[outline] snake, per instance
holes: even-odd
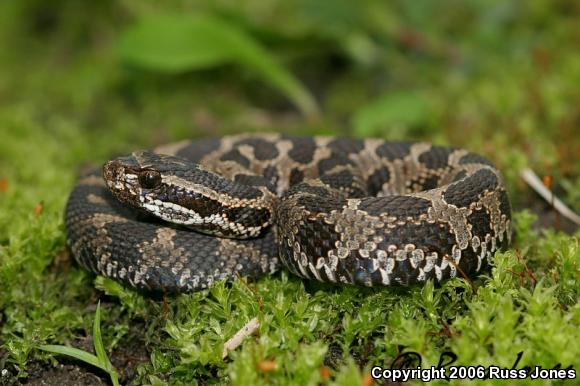
[[[255,279],[272,274],[284,267],[294,275],[322,282],[368,286],[405,286],[443,281],[453,277],[474,277],[492,262],[495,252],[509,245],[512,233],[510,204],[503,177],[491,161],[467,150],[421,142],[388,141],[375,138],[359,139],[330,136],[297,136],[273,133],[248,133],[183,141],[136,152],[106,162],[101,171],[93,171],[80,179],[69,196],[65,211],[67,242],[77,262],[86,269],[138,289],[169,292],[184,292],[206,289],[221,280],[232,281],[240,277]]]

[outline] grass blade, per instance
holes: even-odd
[[[96,355],[90,353],[76,348],[59,345],[41,345],[37,347],[40,349],[46,351],[69,356],[77,359],[94,366],[108,373],[114,386],[118,386],[119,384],[117,372],[108,358],[103,344],[100,326],[100,321],[101,317],[100,310],[100,301],[97,305],[93,326],[93,342]]]
[[[96,355],[100,362],[104,364],[107,368],[107,372],[110,368],[110,363],[106,354],[102,340],[101,332],[100,327],[100,320],[101,316],[100,311],[100,301],[97,305],[93,326],[93,342],[95,350]]]
[[[94,355],[82,350],[73,347],[69,347],[60,345],[41,345],[37,347],[42,350],[50,352],[69,356],[94,366],[108,372],[108,371],[103,365],[101,361]]]

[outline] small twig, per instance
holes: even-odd
[[[516,249],[515,251],[517,259],[523,264],[526,273],[533,281],[535,286],[536,283],[537,285],[537,280],[532,270],[530,270],[525,261],[519,249]]]
[[[562,215],[578,225],[580,225],[580,216],[573,211],[568,207],[559,199],[543,184],[542,180],[538,177],[534,171],[528,168],[524,168],[520,174],[521,178],[545,200],[552,205],[554,209],[558,211]]]
[[[241,345],[242,341],[247,337],[255,333],[259,328],[260,324],[257,318],[253,318],[247,323],[231,338],[225,342],[222,355],[222,359],[226,358],[229,352],[234,350]]]
[[[442,257],[447,260],[450,264],[454,266],[456,269],[461,275],[468,283],[471,287],[474,293],[477,293],[477,288],[475,284],[468,276],[459,266],[453,259],[446,256]]]
[[[440,337],[441,336],[445,337],[450,338],[454,336],[454,334],[451,330],[450,326],[441,318],[441,322],[443,325],[443,330],[438,333]]]
[[[162,309],[162,320],[166,321],[168,318],[169,312],[170,310],[168,298],[168,293],[164,290],[163,290]]]

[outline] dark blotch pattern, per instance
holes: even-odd
[[[269,160],[277,157],[279,153],[275,145],[271,142],[264,139],[256,138],[249,138],[238,142],[237,145],[248,145],[253,147],[254,151],[254,155],[256,159],[261,161],[265,160]]]
[[[296,162],[303,164],[307,164],[312,162],[316,148],[315,142],[313,138],[305,137],[298,138],[292,138],[293,145],[292,149],[288,153],[289,157]]]
[[[479,236],[480,240],[484,240],[486,234],[491,234],[492,231],[491,226],[491,219],[489,215],[486,210],[482,208],[481,210],[475,210],[468,216],[467,220],[472,226],[472,232],[473,236]]]
[[[250,186],[259,187],[266,187],[270,192],[275,192],[273,184],[265,177],[260,176],[256,175],[249,175],[239,174],[235,176],[234,181],[237,183]]]
[[[464,170],[460,170],[453,178],[453,182],[456,182],[466,177],[467,176],[467,172]]]
[[[364,145],[363,141],[344,138],[338,138],[328,143],[328,147],[334,152],[339,153],[346,155],[351,154],[358,154],[364,149]]]
[[[438,169],[445,168],[448,164],[448,156],[456,150],[452,148],[446,148],[438,146],[434,146],[428,151],[421,154],[418,158],[419,162],[431,169]]]
[[[376,150],[376,154],[380,157],[385,158],[391,161],[398,159],[401,159],[408,155],[410,152],[411,143],[403,142],[389,142],[391,143],[386,143],[379,146]]]
[[[289,186],[293,186],[300,183],[304,180],[304,174],[301,170],[295,169],[293,169],[290,173],[289,182]]]
[[[321,219],[309,219],[304,222],[304,226],[300,228],[298,233],[295,236],[298,240],[311,263],[316,266],[316,262],[319,257],[327,257],[329,251],[335,248],[336,242],[340,240],[340,234],[336,233]]]
[[[443,196],[447,203],[460,207],[467,207],[473,202],[477,201],[483,192],[493,190],[497,187],[498,183],[496,175],[488,169],[481,169],[472,175],[457,183],[450,184],[443,194]]]
[[[451,255],[453,246],[455,243],[455,236],[447,224],[423,224],[410,224],[393,228],[388,234],[384,241],[378,247],[387,249],[390,244],[398,245],[401,249],[405,244],[413,244],[419,246],[427,254],[435,251],[439,257],[446,255]]]
[[[511,208],[508,196],[506,191],[505,190],[501,190],[499,194],[500,205],[500,209],[502,213],[506,215],[508,219],[511,218]]]
[[[263,197],[263,193],[255,187],[248,185],[234,184],[232,188],[226,193],[232,197],[244,199],[255,199]],[[269,184],[270,182],[264,181],[265,184]]]
[[[217,139],[203,139],[192,142],[178,151],[175,155],[184,158],[192,162],[199,162],[203,157],[219,148],[221,140]]]
[[[332,191],[328,187],[317,185],[312,185],[307,182],[305,182],[292,187],[286,194],[285,197],[293,196],[294,195],[303,193],[316,195],[324,197],[332,194]]]
[[[465,155],[459,160],[459,164],[461,165],[468,164],[472,163],[483,164],[493,167],[495,167],[495,166],[492,162],[485,158],[477,154],[471,153]]]
[[[361,198],[368,196],[366,187],[363,181],[357,181],[357,177],[353,176],[353,174],[346,170],[340,171],[340,172],[324,175],[320,177],[321,182],[335,190],[339,191],[343,194],[350,198]]]
[[[377,194],[382,191],[383,184],[389,182],[390,178],[390,173],[387,167],[381,167],[376,170],[371,174],[367,180],[367,188],[369,195],[373,196]]]
[[[342,199],[335,197],[330,197],[307,195],[301,195],[297,200],[297,205],[302,207],[311,213],[329,213],[334,210],[341,210],[346,204],[346,199]]]
[[[177,176],[187,181],[207,187],[216,192],[229,195],[234,197],[246,199],[253,199],[262,197],[262,193],[255,187],[248,185],[236,184],[225,178],[216,174],[203,170],[196,170],[195,172],[191,171],[186,171],[182,173],[173,173]],[[179,187],[176,194],[180,195],[189,193],[184,189],[186,188]]]
[[[439,181],[439,177],[436,175],[432,175],[428,177],[421,179],[417,178],[409,180],[406,185],[412,192],[416,192],[429,190],[438,187]]]
[[[338,166],[349,165],[353,165],[353,162],[344,156],[339,154],[334,153],[328,158],[324,159],[319,162],[318,166],[319,174],[323,175],[330,171]]]
[[[367,212],[373,215],[378,215],[384,213],[398,218],[417,217],[422,214],[427,214],[428,210],[431,206],[430,201],[422,198],[406,196],[389,196],[385,197],[371,197],[363,199],[359,205],[358,208]]]
[[[278,172],[277,168],[271,165],[265,168],[263,172],[264,177],[275,187],[280,177],[278,173]]]
[[[422,184],[422,190],[428,190],[433,189],[438,187],[439,177],[435,175],[434,175],[425,179],[425,180]]]
[[[352,187],[354,182],[354,178],[353,174],[346,170],[344,170],[337,173],[329,174],[321,176],[320,179],[323,183],[335,189],[348,188]]]
[[[222,155],[220,158],[221,161],[233,161],[238,163],[246,168],[249,168],[250,164],[250,160],[241,154],[238,149],[232,149],[232,150]]]

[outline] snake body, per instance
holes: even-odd
[[[186,291],[206,288],[218,280],[246,276],[254,278],[276,271],[283,265],[293,273],[302,277],[326,282],[359,284],[367,286],[416,284],[431,279],[439,281],[459,275],[474,275],[489,262],[495,251],[509,244],[511,233],[511,214],[509,201],[500,173],[489,160],[468,151],[418,142],[388,142],[378,139],[350,139],[331,137],[295,137],[276,134],[244,134],[219,138],[175,143],[112,160],[104,166],[103,177],[93,173],[83,178],[71,192],[65,214],[68,242],[77,261],[89,270],[142,289],[172,291]]]

